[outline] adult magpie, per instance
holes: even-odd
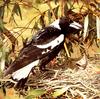
[[[27,78],[31,71],[33,67],[37,66],[37,65],[41,68],[39,69],[44,69],[46,64],[50,62],[52,59],[56,57],[59,52],[63,47],[63,43],[66,36],[67,35],[70,33],[72,33],[80,31],[82,27],[82,25],[81,25],[77,22],[73,21],[70,19],[66,17],[60,17],[62,18],[58,19],[48,26],[43,29],[39,30],[29,43],[23,48],[22,49],[19,54],[19,56],[15,60],[4,73],[4,76],[8,76],[6,75],[11,74],[13,79],[17,80],[18,81],[22,79],[23,79]]]

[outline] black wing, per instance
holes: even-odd
[[[18,57],[11,65],[6,71],[5,74],[5,76],[14,72],[18,70],[19,70],[19,69],[24,67],[32,62],[34,62],[34,61],[39,59],[40,60],[44,57],[48,55],[48,54],[49,53],[53,51],[50,51],[47,53],[45,53],[43,54],[42,52],[47,49],[38,48],[38,47],[34,45],[41,44],[39,45],[46,44],[51,41],[55,39],[61,34],[59,29],[54,29],[54,27],[48,27],[50,28],[46,28],[44,29],[39,31],[36,35],[37,36],[34,36],[31,42],[21,50]]]
[[[51,41],[57,37],[61,34],[61,31],[58,29],[54,27],[50,26],[49,27],[45,27],[45,28],[37,32],[37,33],[33,38],[31,43],[40,44],[46,44]]]

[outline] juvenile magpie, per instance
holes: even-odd
[[[15,60],[4,73],[4,76],[8,76],[6,75],[11,74],[13,79],[17,80],[18,81],[22,79],[24,79],[28,77],[33,67],[37,66],[37,65],[41,68],[39,69],[44,69],[46,64],[48,64],[51,60],[55,58],[59,52],[63,47],[63,43],[66,36],[67,35],[70,33],[72,33],[80,31],[82,27],[83,26],[78,23],[66,17],[60,17],[62,18],[58,19],[48,26],[43,29],[39,30],[36,34],[32,39],[30,43],[29,43],[23,48],[22,49],[19,54],[19,56]]]

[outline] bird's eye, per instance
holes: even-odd
[[[57,40],[57,43],[59,43],[59,40]]]

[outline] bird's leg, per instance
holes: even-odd
[[[19,80],[17,84],[15,85],[15,89],[18,90],[24,89],[25,85],[26,81],[27,83],[28,76],[27,78]]]
[[[41,60],[39,68],[41,71],[48,71],[46,68],[46,64],[48,64],[49,57],[47,57],[49,56],[45,57]]]
[[[44,62],[43,61],[39,67],[40,70],[42,71],[46,71],[46,66],[45,68],[46,63]]]
[[[46,68],[46,64],[48,64],[50,60],[50,66],[54,66],[56,62],[56,58],[55,58],[51,60],[48,58],[48,60],[45,60],[42,64],[41,66],[40,64],[40,70],[44,71],[48,71],[50,70]]]

